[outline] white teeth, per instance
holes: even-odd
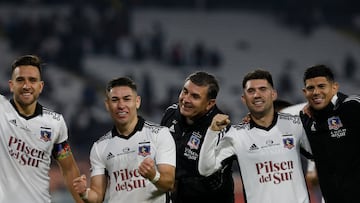
[[[318,103],[322,101],[322,99],[320,98],[314,98],[313,101]]]
[[[125,112],[120,112],[117,114],[121,115],[125,115],[127,113]]]

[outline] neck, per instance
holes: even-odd
[[[272,113],[262,114],[255,114],[253,113],[250,115],[252,120],[258,125],[264,127],[268,127],[272,124],[274,116],[274,111],[270,112]]]
[[[33,115],[35,112],[36,106],[36,102],[33,103],[29,105],[23,105],[19,104],[15,99],[14,102],[19,113],[22,115],[27,117]]]
[[[119,134],[122,135],[127,136],[131,134],[134,130],[138,121],[138,117],[137,117],[130,122],[126,124],[121,124],[116,126],[116,128]]]

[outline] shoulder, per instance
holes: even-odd
[[[337,111],[342,112],[343,115],[349,115],[358,114],[360,111],[360,95],[351,95],[347,96],[342,94],[338,94],[340,95],[337,102],[336,103],[334,110],[339,110]]]
[[[149,132],[153,133],[158,134],[162,131],[168,131],[168,128],[164,126],[162,126],[159,124],[155,123],[151,121],[145,120],[143,128],[143,130],[151,131]]]
[[[304,102],[302,103],[296,104],[285,108],[280,111],[280,112],[293,114],[294,115],[299,115],[300,112],[304,107],[307,103],[308,102]]]
[[[342,102],[344,103],[353,102],[357,104],[360,104],[360,95],[350,95]]]
[[[165,111],[162,117],[161,121],[161,125],[166,125],[166,124],[170,119],[175,117],[176,113],[178,110],[178,104],[174,104],[170,106],[165,110]]]
[[[51,109],[44,107],[43,108],[43,113],[42,111],[44,118],[45,116],[47,120],[48,119],[59,121],[64,119],[63,118],[62,114],[58,113]]]
[[[10,103],[8,99],[3,95],[0,94],[0,105],[9,105]]]
[[[296,115],[288,113],[279,112],[278,115],[278,121],[283,122],[289,121],[293,123],[301,124],[301,120],[299,115]]]
[[[237,131],[246,130],[250,130],[250,123],[248,122],[243,122],[236,124],[232,125],[229,131],[233,130]]]
[[[113,136],[112,137],[112,132],[110,131],[108,132],[104,135],[99,138],[95,143],[96,144],[104,143],[107,142],[111,140]]]

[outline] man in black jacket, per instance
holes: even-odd
[[[212,203],[234,203],[234,183],[232,177],[232,161],[234,157],[223,162],[223,170],[220,172],[206,178],[200,175],[198,171],[198,162],[200,150],[207,130],[214,116],[219,113],[223,113],[216,107],[216,98],[219,91],[219,86],[216,78],[212,75],[205,72],[195,72],[186,78],[185,83],[179,96],[178,104],[173,104],[167,108],[160,124],[168,127],[174,138],[176,145],[177,161],[175,190],[172,192],[171,197],[173,203],[197,203],[201,202]]]
[[[302,113],[300,115],[310,143],[317,169],[320,187],[326,203],[355,203],[360,201],[359,195],[360,191],[359,187],[360,179],[360,147],[358,146],[360,142],[360,128],[358,116],[360,115],[360,96],[348,96],[338,92],[339,84],[335,82],[333,73],[329,68],[323,65],[317,65],[307,69],[304,74],[304,86],[303,91],[306,98],[308,100],[310,116]]]

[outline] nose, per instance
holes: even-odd
[[[255,90],[253,95],[254,95],[255,98],[260,97],[260,91],[259,90]]]
[[[180,101],[182,101],[184,103],[189,103],[190,101],[190,95],[188,94],[181,94],[180,97]]]
[[[31,84],[29,80],[24,80],[23,88],[26,89],[31,87]]]
[[[313,94],[318,94],[319,92],[319,88],[315,87],[313,91]]]

